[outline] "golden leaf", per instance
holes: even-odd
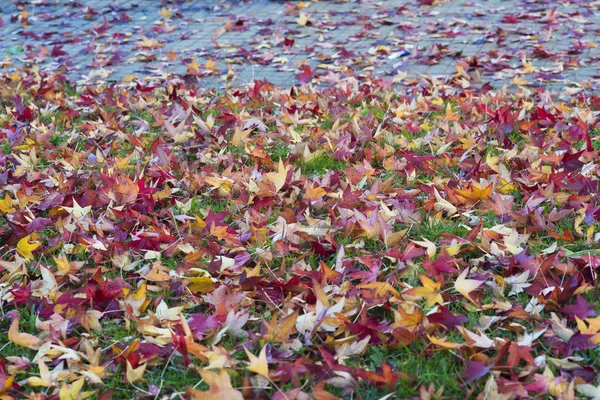
[[[27,260],[31,260],[35,257],[32,252],[42,245],[40,242],[36,242],[30,243],[29,241],[32,237],[32,235],[28,235],[20,240],[17,245],[17,252]]]

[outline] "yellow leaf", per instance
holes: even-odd
[[[300,12],[299,18],[295,21],[300,25],[303,26],[306,26],[308,22],[309,18],[309,16],[303,12]]]
[[[232,137],[231,142],[236,147],[240,145],[240,143],[245,143],[247,138],[252,131],[252,129],[240,130],[237,126],[234,131],[234,133]]]
[[[427,307],[430,307],[436,304],[443,304],[443,299],[440,293],[441,284],[436,282],[424,275],[420,275],[420,279],[423,286],[410,289],[403,293],[408,295],[425,298]]]
[[[127,83],[131,82],[137,79],[137,76],[135,74],[131,74],[122,78],[121,81]]]
[[[454,239],[448,247],[445,247],[445,249],[447,253],[449,256],[453,256],[458,253],[459,250],[460,252],[461,245],[457,243],[458,242]]]
[[[194,216],[196,220],[193,222],[191,224],[192,227],[200,230],[205,228],[206,226],[206,222],[201,218],[197,215],[194,215]]]
[[[276,193],[285,185],[288,172],[291,168],[291,165],[284,166],[283,162],[280,158],[278,168],[278,172],[271,172],[266,174],[266,178],[275,185]]]
[[[171,8],[167,9],[164,6],[159,12],[159,14],[161,17],[166,19],[171,17],[172,13],[172,9]]]
[[[469,134],[466,134],[464,138],[459,138],[459,140],[462,144],[462,149],[467,150],[471,148],[476,145],[475,139],[474,138],[472,134],[468,133]]]
[[[229,196],[232,190],[233,183],[230,179],[221,177],[216,177],[210,176],[205,178],[205,182],[215,189],[218,189],[218,193],[223,196]]]
[[[6,194],[4,198],[5,199],[0,199],[0,213],[2,214],[6,214],[11,213],[15,211],[15,207],[12,207],[12,199]]]
[[[81,393],[81,391],[85,382],[85,378],[81,378],[74,382],[69,386],[64,382],[63,383],[59,393],[60,400],[77,400],[84,399],[91,396],[95,392],[87,392]]]
[[[299,314],[299,310],[297,309],[292,313],[278,321],[274,317],[270,323],[265,320],[264,322],[266,327],[267,332],[263,336],[263,340],[270,342],[284,342],[288,340],[296,324]]]
[[[401,298],[400,294],[396,290],[389,282],[370,282],[368,283],[361,284],[357,287],[360,289],[368,289],[372,290],[372,295],[376,297],[385,297],[390,294],[398,298]]]
[[[436,244],[432,242],[425,238],[423,238],[423,241],[420,241],[412,240],[413,243],[419,246],[426,248],[427,254],[428,255],[430,259],[434,259],[436,255],[437,251],[437,249]]]
[[[427,335],[427,336],[432,344],[434,344],[441,347],[445,349],[454,349],[458,348],[462,346],[462,344],[453,342],[449,342],[448,343],[447,338],[443,337],[441,338],[437,338],[428,334]]]
[[[475,202],[489,198],[491,195],[493,187],[493,184],[491,183],[484,188],[483,187],[475,183],[467,190],[459,189],[455,189],[458,194],[471,202]]]
[[[188,289],[193,293],[205,293],[212,292],[215,288],[213,281],[210,277],[186,277],[184,278],[190,282]]]
[[[42,386],[49,387],[53,382],[53,378],[51,374],[47,365],[43,362],[41,358],[38,361],[38,366],[40,377],[34,377],[36,376],[30,377],[27,381],[27,385],[34,387]]]
[[[522,68],[521,73],[525,74],[530,73],[536,72],[536,70],[534,66],[533,67],[532,62],[527,60],[526,57],[523,57],[522,60],[523,70]]]
[[[250,361],[250,365],[248,368],[249,371],[254,372],[260,375],[267,377],[269,376],[268,367],[268,363],[266,357],[266,351],[267,347],[265,346],[260,352],[259,357],[257,357],[245,348],[244,349]]]
[[[35,350],[39,349],[39,348],[43,342],[43,340],[33,335],[26,333],[19,332],[19,324],[21,316],[18,311],[13,311],[13,319],[10,327],[8,333],[8,337],[9,341],[20,346],[26,347]]]
[[[215,67],[219,63],[211,59],[208,59],[205,65],[205,68],[210,71],[212,71],[216,69]]]
[[[143,282],[138,289],[133,295],[133,299],[136,300],[146,299],[147,286],[146,282]]]
[[[497,187],[498,192],[504,195],[509,194],[516,191],[516,188],[514,184],[508,182],[502,178],[500,178],[500,182],[498,185],[498,189]]]
[[[61,258],[53,257],[58,269],[58,272],[62,275],[64,275],[70,272],[71,268],[71,266],[69,262],[64,254],[63,254],[59,257]]]
[[[321,198],[328,193],[322,187],[318,186],[314,187],[308,187],[306,190],[306,197],[308,200],[315,201]]]
[[[135,44],[139,47],[146,49],[151,49],[164,47],[164,44],[155,39],[151,39],[145,36],[141,36],[143,37]]]
[[[130,363],[131,362],[127,361],[127,368],[126,373],[127,381],[130,383],[140,382],[144,382],[143,376],[145,372],[147,364],[145,363],[141,365],[134,369]]]
[[[527,81],[519,76],[515,76],[512,81],[512,83],[518,86],[527,86],[531,84],[531,82]]]
[[[460,116],[456,114],[454,114],[450,105],[451,104],[447,104],[445,112],[445,116],[447,121],[456,121],[460,119]]]
[[[27,260],[31,260],[35,257],[32,252],[42,245],[38,242],[29,243],[30,238],[31,239],[32,235],[28,235],[20,240],[17,245],[17,252]]]
[[[4,398],[2,396],[11,388],[14,380],[14,374],[13,376],[9,376],[4,379],[3,385],[4,386],[0,387],[0,398]]]

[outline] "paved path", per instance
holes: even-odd
[[[414,76],[455,77],[457,83],[479,85],[488,82],[495,86],[510,85],[533,86],[541,84],[551,88],[574,92],[600,90],[600,48],[600,1],[576,0],[563,3],[547,0],[406,1],[402,0],[371,1],[367,0],[292,2],[261,0],[208,0],[165,2],[164,9],[159,0],[82,0],[78,1],[48,0],[11,1],[0,0],[0,63],[8,74],[19,66],[37,64],[42,69],[64,71],[67,76],[82,82],[93,80],[129,81],[135,78],[162,77],[177,73],[208,87],[234,86],[265,78],[275,84],[286,86],[316,78],[327,83],[349,76],[385,75],[408,84]]]

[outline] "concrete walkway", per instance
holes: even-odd
[[[40,69],[64,72],[66,76],[82,83],[91,80],[130,81],[136,78],[165,77],[174,74],[198,81],[205,87],[234,86],[265,78],[277,85],[286,86],[307,81],[316,76],[328,83],[347,76],[385,75],[406,82],[417,76],[453,77],[464,84],[489,82],[494,86],[512,85],[527,86],[543,85],[555,90],[592,91],[600,89],[600,51],[596,44],[600,39],[600,1],[574,0],[567,2],[540,0],[407,1],[403,0],[370,1],[364,0],[301,2],[258,0],[209,0],[164,2],[164,8],[159,0],[82,0],[78,1],[38,0],[11,2],[3,0],[0,26],[0,66],[7,74],[24,65],[38,64]]]

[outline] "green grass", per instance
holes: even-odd
[[[281,144],[277,144],[267,148],[266,150],[270,157],[274,162],[278,162],[281,158],[281,160],[285,160],[289,155],[291,151],[291,150],[288,145]]]
[[[126,329],[125,321],[119,320],[103,320],[101,324],[102,327],[102,331],[98,332],[98,336],[100,337],[103,344],[108,345],[118,342],[123,343],[123,341],[131,338],[137,333],[136,326],[135,322],[131,322],[129,329]]]
[[[206,196],[198,196],[193,198],[190,207],[188,214],[193,216],[196,215],[203,217],[205,217],[209,210],[216,213],[228,210],[228,201],[226,200],[218,201],[210,197]]]
[[[319,154],[309,161],[305,162],[300,160],[296,162],[296,167],[301,168],[303,175],[309,177],[321,176],[325,174],[329,171],[339,171],[343,169],[346,165],[344,162],[336,160],[329,156],[324,154]]]
[[[49,140],[50,143],[56,147],[60,147],[59,146],[67,141],[69,137],[68,134],[62,133],[55,133]]]
[[[1,149],[5,156],[11,153],[12,153],[12,147],[9,141],[8,140],[4,140],[1,145]]]
[[[381,366],[384,361],[395,367],[397,372],[403,372],[409,375],[416,377],[415,381],[409,383],[400,379],[394,389],[394,398],[410,398],[419,395],[420,386],[434,384],[436,389],[444,386],[444,396],[457,397],[464,395],[465,386],[460,375],[464,367],[461,363],[457,362],[454,354],[448,350],[443,351],[429,347],[423,342],[416,342],[408,346],[401,345],[397,348],[369,346],[363,356],[350,362],[367,370],[374,371]],[[378,399],[390,392],[385,387],[379,388],[373,385],[362,383],[356,394],[361,399]],[[329,388],[333,394],[342,395],[339,389]],[[448,337],[450,341],[461,341],[457,334],[456,337]]]
[[[462,224],[459,219],[455,219],[454,223],[446,220],[441,221],[437,221],[431,217],[431,214],[424,212],[426,211],[421,210],[421,221],[419,222],[415,221],[415,224],[411,225],[411,236],[419,238],[421,237],[433,241],[441,238],[446,234],[450,234],[463,237],[468,231]],[[400,229],[407,227],[400,223]]]
[[[175,393],[183,395],[186,389],[190,387],[196,387],[196,389],[206,390],[208,387],[201,379],[200,375],[193,369],[188,369],[177,366],[172,362],[167,365],[159,365],[148,367],[144,375],[145,383],[135,383],[135,387],[130,383],[124,382],[125,376],[125,372],[123,367],[119,365],[115,371],[110,374],[108,378],[103,380],[103,384],[100,386],[87,385],[86,389],[91,390],[113,391],[112,398],[117,398],[128,399],[139,398],[141,394],[139,389],[150,392],[150,385],[160,388],[159,396],[171,395],[175,395],[175,398],[182,398]],[[95,393],[91,398],[96,399],[99,393]]]

